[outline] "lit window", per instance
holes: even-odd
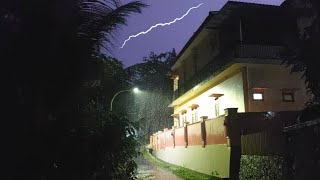
[[[179,81],[179,77],[178,76],[174,78],[174,85],[173,89],[175,92],[178,88]]]
[[[183,123],[187,122],[187,117],[185,113],[182,117],[182,119]]]
[[[192,112],[192,123],[198,122],[198,112],[195,108]]]
[[[219,110],[219,103],[215,103],[215,115],[216,117],[220,115]]]
[[[257,101],[261,100],[259,101],[263,100],[263,93],[253,93],[253,99],[255,100],[259,100]]]
[[[284,92],[282,93],[283,99],[283,101],[286,102],[294,102],[294,93],[290,92]]]
[[[179,127],[182,127],[184,122],[184,115],[180,115],[179,118]]]

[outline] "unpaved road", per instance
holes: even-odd
[[[138,166],[137,172],[138,170],[137,176],[138,180],[181,180],[183,179],[179,178],[172,173],[160,168],[155,166],[151,164],[141,156],[135,160]]]

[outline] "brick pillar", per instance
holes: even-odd
[[[230,176],[230,180],[239,180],[240,161],[241,155],[241,136],[239,122],[237,116],[237,109],[239,108],[228,108],[226,109],[225,110],[225,123],[224,123],[226,127],[227,137],[229,138],[231,150],[230,157],[230,165],[229,170]]]
[[[202,119],[201,122],[201,133],[202,147],[205,147],[206,145],[206,127],[205,122],[206,118],[200,118]]]
[[[157,132],[156,135],[156,150],[159,150],[159,137]]]
[[[171,135],[173,139],[173,149],[175,146],[175,126],[172,126],[172,130]]]
[[[184,134],[185,148],[187,148],[188,144],[188,134],[187,127],[189,124],[189,122],[185,122],[184,125]]]

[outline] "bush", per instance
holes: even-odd
[[[284,162],[285,162],[283,157],[273,156],[267,156],[247,155],[242,155],[241,158],[241,163],[239,177],[242,180],[249,180],[247,179],[256,180],[279,180],[283,179],[284,175]]]

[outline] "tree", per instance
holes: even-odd
[[[316,0],[287,0],[284,4],[288,14],[297,14],[297,24],[299,33],[296,39],[291,39],[291,42],[288,42],[288,48],[281,54],[284,59],[283,63],[287,64],[287,66],[291,68],[291,72],[297,72],[302,73],[309,93],[313,95],[313,99],[308,102],[307,107],[301,114],[300,119],[304,121],[312,119],[315,117],[320,115],[320,74],[318,68],[316,68],[320,66],[320,56],[319,52],[320,42],[320,19],[319,15],[320,9],[320,2]]]
[[[109,49],[116,34],[116,29],[125,24],[127,17],[132,13],[139,13],[145,5],[138,0],[121,6],[118,0],[103,0],[99,1],[91,0],[59,0],[51,1],[47,0],[15,1],[4,0],[0,2],[0,34],[1,38],[0,47],[0,59],[2,59],[1,80],[6,85],[3,89],[2,102],[6,107],[4,115],[9,117],[4,127],[5,134],[12,134],[8,141],[7,149],[5,154],[11,154],[10,158],[4,158],[12,172],[11,179],[41,179],[45,178],[60,179],[85,179],[88,175],[86,151],[89,139],[88,119],[93,119],[84,110],[88,105],[95,94],[99,80],[99,65],[95,58],[101,47]],[[69,148],[70,144],[75,146]],[[62,176],[53,177],[58,174]],[[71,154],[69,150],[74,150]]]
[[[173,90],[172,83],[168,75],[170,71],[171,66],[176,56],[174,48],[173,50],[165,53],[162,53],[158,55],[152,52],[149,56],[144,58],[142,63],[134,65],[126,69],[130,78],[130,83],[134,84],[142,89],[142,93],[136,96],[134,103],[130,108],[130,105],[128,111],[134,114],[133,118],[140,120],[141,125],[141,129],[139,132],[140,139],[145,143],[148,142],[148,138],[152,133],[165,128],[172,126],[172,121],[170,117],[172,110],[168,106],[172,99],[172,94]],[[129,102],[126,104],[130,104]]]

